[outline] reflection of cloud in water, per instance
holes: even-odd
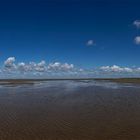
[[[96,86],[105,88],[118,89],[128,87],[136,87],[134,88],[138,87],[136,88],[140,87],[134,84],[118,83],[106,81],[102,81],[90,80],[68,80],[64,81],[49,81],[36,83],[34,86],[34,88],[64,88],[69,90],[73,90],[81,87],[98,87]]]
[[[75,90],[81,87],[85,88],[88,87],[101,87],[105,88],[118,89],[128,87],[126,88],[130,87],[134,87],[136,88],[140,87],[134,84],[118,83],[106,81],[87,80],[64,80],[60,81],[58,80],[56,81],[34,81],[34,84],[25,84],[11,85],[13,84],[0,85],[0,88],[15,88],[15,89],[19,88],[24,90],[25,89],[37,89],[48,88],[57,89],[55,88],[62,89],[60,88],[67,90]]]

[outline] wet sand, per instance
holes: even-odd
[[[9,86],[5,85],[1,85],[0,90],[0,140],[140,140],[140,89],[139,85],[129,84],[115,83],[104,81],[93,81],[87,80],[75,81],[71,80],[67,81],[59,81],[55,81],[37,82],[33,84],[19,84],[15,86],[9,84]]]

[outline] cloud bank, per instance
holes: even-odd
[[[115,65],[111,66],[102,66],[97,68],[89,69],[85,69],[79,68],[74,66],[74,64],[64,63],[57,62],[51,63],[45,63],[47,62],[43,60],[37,63],[35,62],[30,62],[26,63],[22,62],[16,63],[16,58],[14,57],[10,57],[5,60],[3,66],[3,67],[0,68],[0,77],[3,78],[78,78],[82,77],[80,78],[105,77],[132,77],[137,76],[135,77],[140,77],[140,67],[135,68],[127,67],[123,67]]]
[[[105,72],[110,72],[119,73],[123,73],[121,72],[126,73],[131,73],[135,70],[134,69],[126,67],[122,67],[115,65],[111,66],[103,66],[99,69]]]

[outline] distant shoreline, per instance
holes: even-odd
[[[111,82],[124,83],[131,83],[140,84],[140,78],[55,78],[57,79],[53,78],[55,79],[51,78],[53,79],[0,79],[0,85],[9,84],[34,84],[34,82],[38,82],[41,81],[39,82],[46,81],[57,81],[72,80],[76,81],[83,80],[88,80],[103,81]]]

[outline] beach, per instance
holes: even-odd
[[[17,82],[1,81],[0,88],[0,140],[139,140],[140,138],[140,88],[139,84],[132,82],[116,82],[105,80],[85,80],[80,80],[33,80],[21,82]]]

